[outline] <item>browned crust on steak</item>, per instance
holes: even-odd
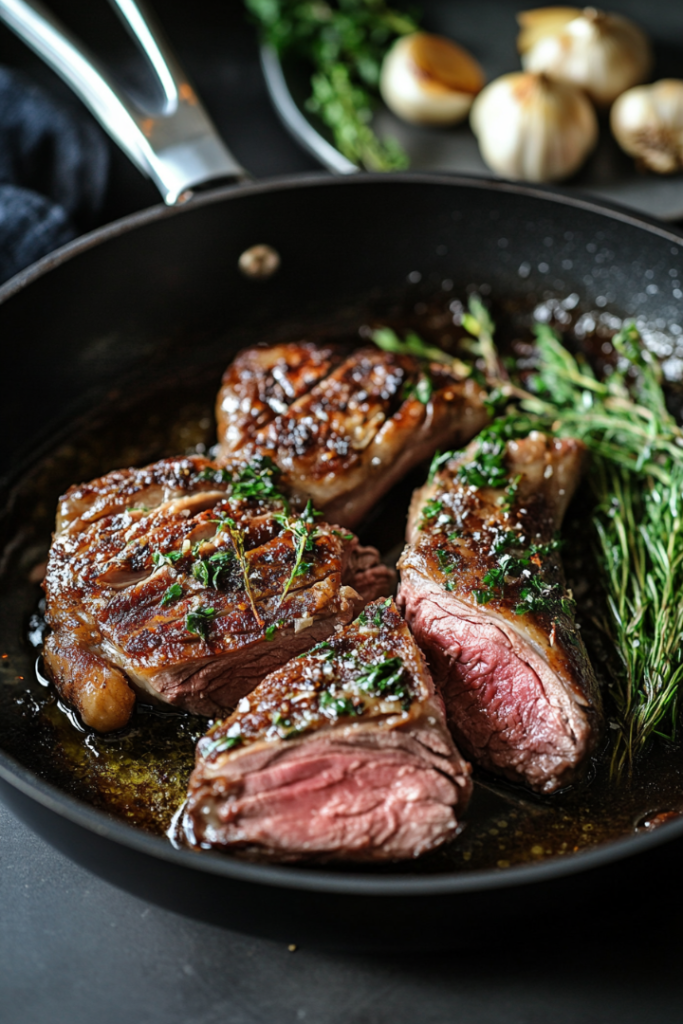
[[[473,380],[459,380],[443,363],[427,363],[412,356],[381,351],[373,346],[360,348],[342,360],[338,352],[325,347],[314,361],[314,346],[303,344],[244,350],[226,373],[217,404],[220,457],[230,458],[237,452],[266,451],[278,465],[288,486],[326,512],[329,519],[351,527],[358,523],[377,500],[414,465],[431,456],[437,447],[463,444],[485,424],[488,418],[483,402],[484,392]],[[427,372],[432,383],[432,394],[425,403],[416,396],[415,385]],[[267,397],[277,390],[276,381],[288,381],[286,401],[280,391],[275,401]]]
[[[303,527],[306,545],[295,577],[299,539],[290,524],[303,524],[302,513],[288,512],[286,499],[275,492],[244,498],[237,486],[245,465],[235,462],[230,475],[203,457],[167,459],[144,468],[118,471],[70,490],[61,500],[45,581],[47,622],[54,632],[46,647],[46,666],[62,695],[84,712],[86,690],[105,673],[111,694],[116,679],[121,700],[88,704],[86,723],[105,732],[120,727],[133,702],[124,695],[128,686],[150,699],[170,703],[199,714],[214,715],[230,707],[274,668],[349,621],[367,600],[393,589],[392,571],[380,565],[377,551],[359,546],[356,536],[310,517]],[[362,596],[352,587],[357,574],[363,589]],[[90,665],[85,674],[76,667]]]

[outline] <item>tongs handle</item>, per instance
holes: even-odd
[[[120,90],[106,70],[39,0],[0,0],[0,18],[59,75],[65,80],[141,172],[152,179],[169,205],[182,201],[195,187],[217,179],[241,180],[249,176],[225,146],[170,49],[139,0],[110,0],[152,66],[163,93],[164,101],[161,111],[146,111]]]

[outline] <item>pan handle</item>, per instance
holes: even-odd
[[[162,110],[152,112],[144,110],[121,91],[106,70],[39,0],[0,0],[0,18],[68,84],[142,173],[153,180],[167,204],[174,205],[190,197],[192,188],[217,179],[243,180],[249,176],[225,146],[174,56],[140,0],[110,0],[154,70],[164,97]]]

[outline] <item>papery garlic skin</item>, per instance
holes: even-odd
[[[673,79],[663,79],[651,85],[635,87],[622,94],[615,102],[610,115],[611,128],[619,145],[647,168],[659,174],[671,174],[683,169],[683,80]]]
[[[387,106],[405,121],[416,124],[451,125],[460,122],[467,116],[475,96],[486,82],[481,66],[462,48],[443,37],[421,32],[399,38],[390,49],[384,59],[380,79],[380,92]]]
[[[598,124],[593,106],[581,90],[569,84],[551,81],[544,75],[516,71],[503,76],[488,85],[476,99],[471,112],[470,122],[478,141],[483,158],[490,168],[503,177],[533,182],[548,182],[562,180],[577,171],[597,142]]]
[[[576,9],[576,17],[571,18],[571,9],[566,9],[569,20],[562,26],[556,8],[539,9],[522,13],[518,17],[522,30],[518,42],[522,56],[522,65],[526,70],[545,73],[557,81],[572,83],[584,89],[597,105],[606,106],[612,103],[623,91],[646,80],[653,63],[652,51],[648,38],[640,28],[628,19],[616,14],[609,14],[590,8]],[[544,35],[544,14],[547,31]]]

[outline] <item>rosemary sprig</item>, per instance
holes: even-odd
[[[312,70],[311,84],[312,92],[307,105],[332,130],[337,148],[351,161],[369,170],[386,171],[401,169],[407,166],[407,157],[394,140],[379,141],[370,124],[374,96],[377,92],[382,61],[387,48],[396,37],[415,31],[418,24],[408,15],[394,10],[382,0],[260,0],[245,0],[247,9],[260,26],[263,38],[281,54],[292,53],[306,61]]]
[[[497,379],[502,380],[506,379],[507,375],[499,358],[497,349],[494,340],[495,327],[490,313],[478,295],[470,295],[468,302],[468,312],[463,314],[461,321],[465,330],[477,340],[476,353],[483,359],[487,377],[491,380]]]
[[[458,377],[467,378],[473,369],[461,360],[445,352],[436,346],[429,345],[414,332],[408,332],[404,339],[400,339],[393,329],[386,327],[380,327],[371,332],[370,338],[375,345],[384,351],[413,356],[421,360],[440,363],[448,366]]]
[[[643,347],[635,325],[627,325],[611,339],[619,360],[615,369],[604,381],[598,381],[586,361],[572,355],[547,325],[536,326],[538,366],[530,385],[536,396],[523,400],[521,408],[553,420],[554,433],[579,437],[593,453],[589,478],[596,500],[593,518],[607,599],[607,613],[601,625],[613,641],[621,661],[609,687],[619,716],[611,766],[616,775],[631,765],[655,735],[672,740],[675,736],[683,672],[683,499],[683,433],[667,409],[659,365]]]

